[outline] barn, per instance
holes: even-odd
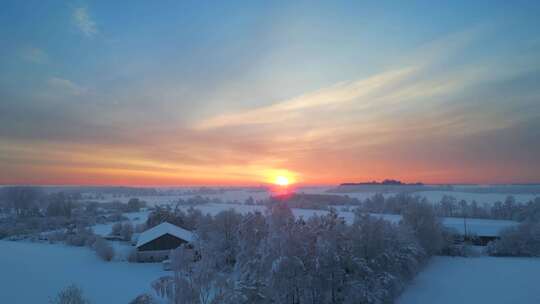
[[[170,251],[178,247],[183,244],[192,242],[194,238],[194,234],[190,231],[167,222],[165,222],[145,231],[140,234],[136,245],[138,262],[159,262],[168,259]]]
[[[456,233],[456,244],[461,244],[465,242],[477,246],[486,246],[491,242],[500,239],[500,234],[503,229],[517,226],[519,223],[514,221],[504,220],[480,219],[472,218],[447,218],[449,217],[443,219],[443,224],[445,227],[453,229]]]

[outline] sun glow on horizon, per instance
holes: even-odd
[[[292,182],[285,176],[283,176],[281,175],[276,177],[274,183],[279,186],[287,186]]]
[[[287,188],[290,186],[294,185],[299,182],[299,174],[296,172],[281,168],[270,168],[272,169],[267,169],[263,171],[262,175],[264,176],[264,181],[266,184],[276,186],[280,188]]]

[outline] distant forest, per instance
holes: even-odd
[[[388,179],[386,179],[381,182],[374,181],[368,182],[348,183],[343,183],[339,185],[342,186],[350,186],[369,185],[381,185],[402,186],[423,186],[424,184],[420,182],[414,183],[404,183],[398,180]]]

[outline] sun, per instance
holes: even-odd
[[[273,187],[277,191],[282,191],[288,189],[290,190],[292,186],[298,182],[298,177],[299,175],[295,172],[286,169],[278,168],[280,169],[270,168],[271,169],[266,169],[263,173],[264,178],[264,182],[268,185],[273,185],[272,189]]]
[[[290,180],[286,177],[281,175],[279,176],[277,176],[274,181],[275,184],[281,186],[288,186],[290,184]]]

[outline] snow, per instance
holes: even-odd
[[[123,213],[122,215],[127,217],[130,222],[134,225],[145,223],[150,211],[139,211],[141,212],[137,212]],[[112,230],[112,225],[113,227],[114,223],[109,223],[105,224],[99,224],[92,226],[92,229],[94,233],[101,236],[105,236],[110,234]]]
[[[179,194],[175,195],[169,195],[143,196],[139,195],[116,197],[109,195],[104,195],[104,199],[91,199],[91,201],[102,202],[118,201],[126,204],[131,198],[137,198],[146,202],[148,206],[152,207],[153,206],[163,204],[173,204],[180,199],[185,200],[198,196],[211,199],[219,199],[225,202],[238,202],[242,203],[251,196],[255,200],[262,200],[270,197],[271,193],[267,191],[257,192],[242,190],[237,190],[235,191],[227,191],[217,194],[195,194],[183,195]]]
[[[540,290],[538,286],[540,275],[540,259],[530,258],[505,258],[484,256],[475,258],[447,257],[434,257],[425,270],[418,275],[396,303],[400,304],[436,303],[441,304],[476,304],[480,303],[501,304],[514,303],[527,304],[540,303]]]
[[[474,234],[486,236],[497,236],[502,229],[520,224],[514,221],[502,220],[476,219],[467,219],[467,231]],[[211,203],[202,205],[195,206],[193,207],[200,210],[205,214],[214,215],[222,211],[232,209],[244,214],[250,212],[265,212],[266,206],[256,205],[226,204],[217,204]],[[464,229],[463,218],[454,218],[448,217],[441,220],[445,227],[456,229],[459,233],[464,233]],[[307,219],[315,215],[323,215],[329,212],[324,210],[302,209],[293,208],[292,211],[295,216]],[[401,216],[392,214],[370,214],[373,216],[379,217],[394,223],[399,223]],[[337,211],[338,215],[344,219],[349,224],[354,221],[354,213],[349,211]],[[190,208],[186,206],[184,209]]]
[[[502,229],[518,225],[518,222],[506,220],[474,219],[469,218],[467,221],[467,232],[484,236],[497,236]],[[192,206],[180,206],[181,209],[186,210],[192,207],[200,210],[204,214],[215,215],[222,211],[233,209],[238,212],[244,214],[257,211],[264,213],[267,207],[260,205],[226,204],[209,203],[207,204]],[[454,229],[463,234],[464,228],[463,218],[457,218],[447,217],[442,219],[443,226]],[[329,212],[324,210],[304,209],[293,208],[292,211],[295,216],[307,219],[315,215],[323,215]],[[144,212],[130,213],[123,214],[131,220],[133,224],[137,224],[144,223],[148,217],[149,211],[142,211]],[[107,224],[99,224],[92,227],[95,233],[102,236],[107,235],[111,232],[113,223]],[[370,214],[373,216],[379,217],[394,223],[399,223],[401,216],[393,214]],[[337,211],[338,215],[344,219],[349,224],[354,221],[354,213],[350,211]]]
[[[138,240],[136,247],[139,247],[163,235],[168,234],[189,242],[191,242],[194,238],[194,234],[190,231],[189,231],[167,222],[164,222],[152,228],[141,233]]]
[[[540,195],[532,194],[516,194],[494,193],[476,193],[472,192],[450,191],[423,191],[419,192],[415,192],[414,195],[418,195],[426,198],[429,202],[434,203],[440,202],[443,196],[446,195],[454,197],[457,201],[464,200],[470,203],[474,200],[480,205],[486,204],[491,205],[498,201],[504,202],[507,197],[511,195],[515,198],[516,202],[521,203],[526,203],[532,200]]]
[[[255,201],[267,199],[274,194],[270,191],[260,191],[256,192],[243,189],[236,189],[234,190],[228,190],[221,193],[207,194],[186,194],[166,195],[144,196],[130,196],[114,197],[111,195],[105,195],[103,199],[93,199],[93,201],[105,202],[116,201],[126,203],[132,198],[138,198],[147,202],[148,206],[153,206],[163,204],[173,204],[180,199],[185,200],[197,196],[199,196],[210,199],[219,199],[224,202],[235,203],[242,203],[251,196]],[[412,192],[411,195],[417,195],[425,198],[432,203],[438,203],[444,195],[454,196],[458,201],[464,200],[470,203],[474,200],[480,205],[486,204],[491,205],[498,201],[504,202],[508,195],[513,195],[517,203],[527,203],[540,195],[534,193],[536,188],[531,185],[530,193],[503,193],[499,192],[485,193],[471,192],[467,186],[454,186],[455,190],[443,191],[426,191]],[[348,192],[332,192],[328,193],[327,191],[335,188],[335,186],[314,186],[312,187],[299,187],[292,190],[297,193],[316,194],[326,194],[346,196],[363,200],[371,197],[377,193],[376,191]],[[397,194],[397,192],[382,193],[384,197],[392,196]],[[508,191],[516,190],[512,186],[508,186]],[[518,187],[523,191],[523,186]],[[478,186],[473,187],[478,189]]]
[[[111,242],[118,254],[114,261],[109,263],[101,261],[91,249],[38,243],[0,241],[0,303],[45,303],[61,289],[72,283],[79,284],[93,303],[126,303],[142,292],[151,292],[149,283],[165,274],[160,264],[134,264],[123,261],[133,247],[121,242]],[[540,259],[500,258],[485,257],[477,258],[459,258],[435,257],[424,272],[420,273],[409,288],[399,300],[399,304],[424,303],[540,303],[540,292],[536,290],[534,284],[540,277]],[[503,201],[507,195],[494,193],[471,193],[452,191],[428,191],[419,193],[435,203],[444,195],[452,195],[458,199],[475,200],[480,203],[492,203],[498,200]],[[467,231],[481,235],[497,235],[502,229],[519,224],[512,221],[477,219],[467,219]],[[210,203],[193,207],[203,212],[213,215],[225,210],[233,209],[241,213],[260,211],[265,213],[266,207],[261,205],[225,204]],[[257,200],[268,197],[270,192],[251,192],[242,190],[202,196],[242,202],[250,196]],[[190,196],[178,195],[172,196],[139,197],[152,205],[175,202],[179,197],[184,199]],[[170,227],[147,231],[140,235],[138,245],[169,231]],[[327,214],[325,210],[301,209],[293,209],[293,214],[298,217],[308,218],[313,216]],[[123,214],[134,224],[144,223],[149,215],[149,211]],[[443,225],[463,232],[464,227],[462,218],[443,218]],[[113,223],[93,226],[94,233],[102,235],[110,234]],[[192,236],[191,232],[174,226],[173,233],[186,240]],[[381,214],[371,214],[396,223],[401,220],[401,215]],[[338,211],[338,215],[350,224],[354,219],[354,213],[349,211]],[[328,188],[297,189],[297,191],[307,193],[324,193]],[[338,193],[363,199],[375,193]],[[532,199],[535,195],[514,195],[517,201],[525,201]],[[191,206],[180,206],[185,210]],[[183,230],[180,234],[177,229]],[[23,292],[28,289],[32,292]]]
[[[509,227],[516,226],[519,224],[518,222],[506,220],[475,219],[466,219],[467,227],[467,233],[479,235],[484,236],[498,236],[501,230]],[[465,231],[463,218],[448,218],[443,218],[442,224],[446,227],[455,229],[463,235]]]
[[[105,262],[99,259],[93,251],[87,248],[39,243],[0,241],[0,303],[20,304],[27,303],[45,303],[59,291],[72,283],[82,287],[85,295],[94,303],[127,303],[138,295],[145,292],[151,292],[150,284],[154,280],[166,274],[161,268],[161,264],[138,264],[123,262]]]

